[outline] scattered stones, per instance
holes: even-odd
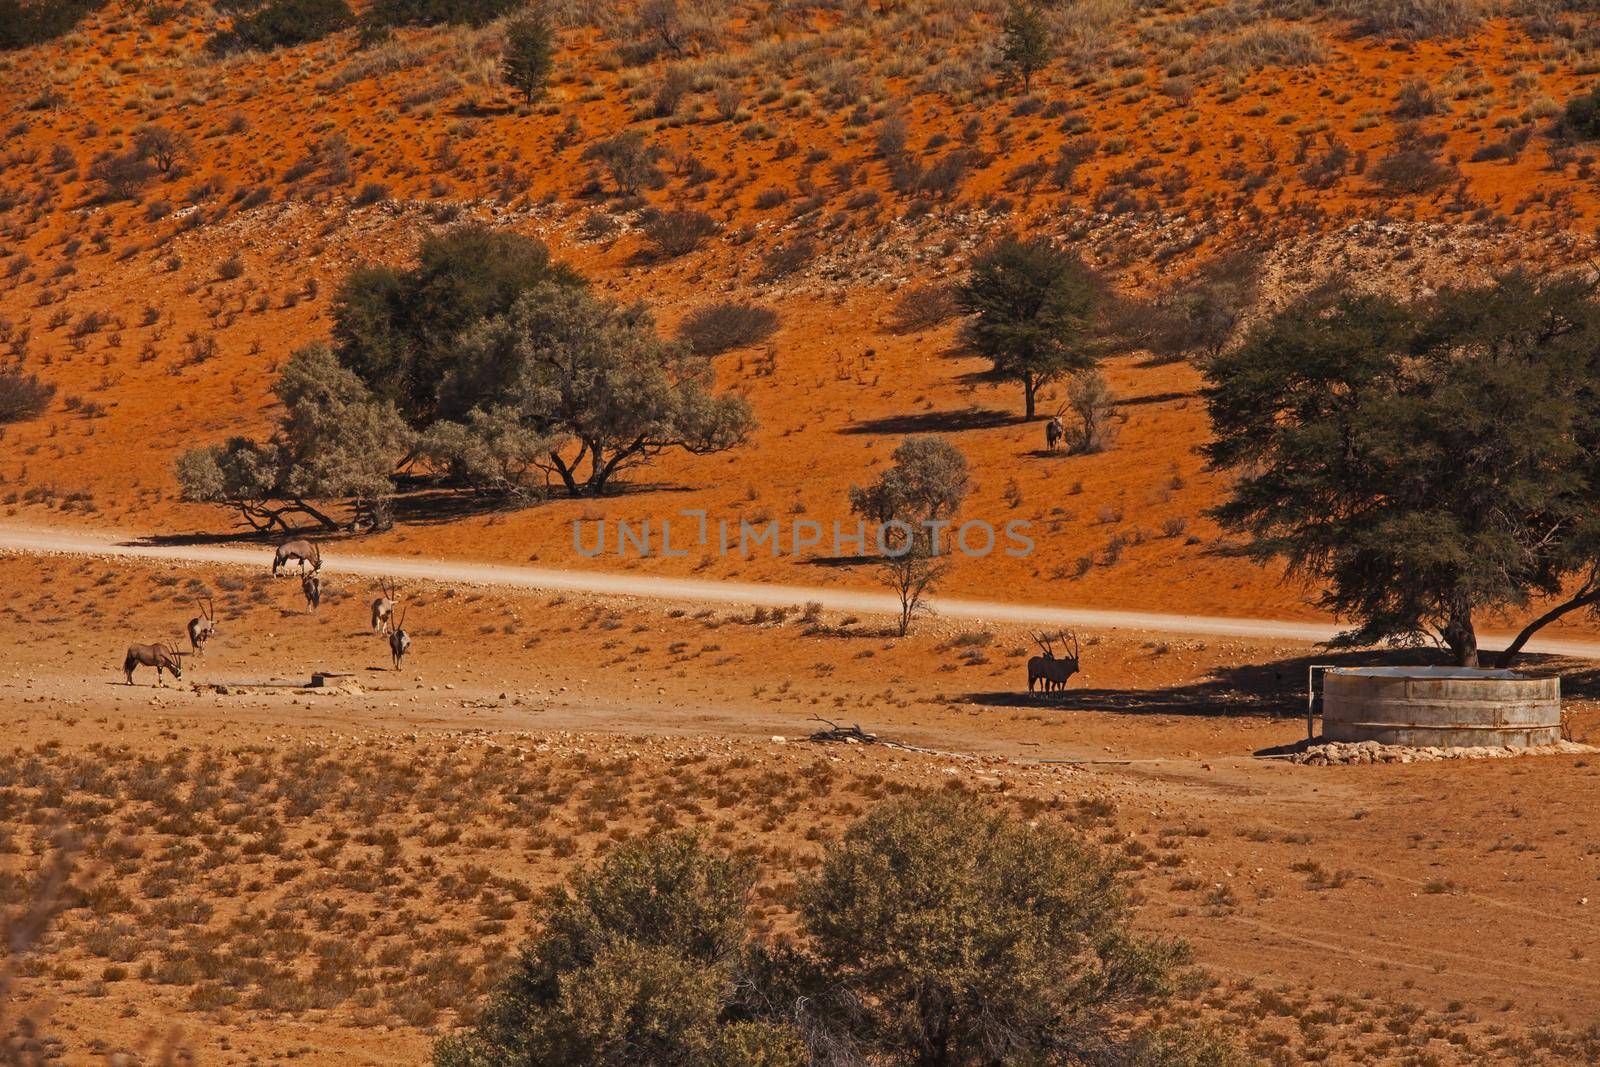
[[[1314,766],[1427,762],[1444,760],[1487,759],[1534,755],[1590,754],[1600,752],[1600,748],[1568,741],[1564,741],[1551,745],[1524,747],[1477,746],[1467,747],[1412,747],[1385,745],[1375,741],[1357,742],[1331,742],[1311,746],[1290,756],[1290,761],[1296,764]]]

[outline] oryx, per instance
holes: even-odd
[[[1079,671],[1081,650],[1075,633],[1064,632],[1054,635],[1032,635],[1044,654],[1030,658],[1028,662],[1028,678],[1029,692],[1034,691],[1035,682],[1041,682],[1043,690],[1047,692],[1059,688],[1065,688],[1070,677]],[[1072,654],[1057,658],[1053,645],[1055,638],[1072,639]]]
[[[1064,441],[1066,437],[1066,428],[1060,414],[1050,417],[1045,426],[1046,445],[1049,451],[1056,451]]]
[[[216,634],[217,628],[214,611],[214,603],[211,597],[207,596],[196,601],[202,613],[188,622],[187,631],[193,653],[198,655],[203,654],[206,643]]]
[[[302,574],[308,563],[313,571],[319,571],[322,563],[318,546],[313,542],[303,539],[286,542],[276,549],[272,570],[272,575],[277,576],[281,568],[291,559],[296,561]]]
[[[410,650],[411,640],[409,635],[404,628],[407,609],[401,608],[398,619],[389,633],[389,642],[395,670],[399,670],[404,656]]]
[[[157,686],[162,686],[162,670],[170,671],[176,680],[181,680],[181,659],[184,654],[163,643],[154,644],[136,644],[128,646],[123,666],[127,684],[131,686],[133,682],[133,670],[139,666],[152,666],[157,670]]]
[[[373,600],[371,606],[371,628],[373,632],[388,634],[392,628],[394,611],[397,604],[397,589],[392,580],[380,578],[380,585],[383,595]]]
[[[309,574],[302,576],[301,583],[308,610],[313,611],[320,607],[321,591],[321,580],[315,570]]]

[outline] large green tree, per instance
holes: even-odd
[[[551,441],[546,464],[572,496],[602,492],[614,476],[670,448],[704,455],[734,447],[746,438],[753,424],[749,403],[737,395],[716,392],[710,359],[695,355],[685,343],[663,339],[644,307],[614,305],[573,286],[547,282],[524,294],[506,314],[485,320],[462,336],[439,392],[439,411],[447,417],[476,409],[514,412],[529,433]]]
[[[1209,362],[1206,397],[1216,435],[1206,452],[1212,465],[1238,472],[1231,494],[1214,512],[1226,527],[1246,533],[1257,557],[1284,560],[1291,573],[1322,584],[1321,605],[1356,625],[1340,639],[1347,644],[1435,639],[1463,666],[1478,664],[1477,628],[1486,614],[1534,613],[1498,661],[1508,665],[1536,630],[1570,613],[1600,605],[1600,307],[1593,283],[1571,276],[1541,278],[1515,272],[1484,285],[1451,289],[1414,304],[1351,292],[1301,301],[1253,329],[1241,345]]]
[[[1011,236],[975,258],[968,278],[958,293],[962,308],[971,316],[964,331],[968,345],[993,362],[996,375],[1019,383],[1024,387],[1026,417],[1034,418],[1038,389],[1064,375],[1097,365],[1100,343],[1094,328],[1103,290],[1100,279],[1076,253],[1046,238],[1019,239]]]
[[[334,345],[340,362],[351,369],[379,398],[393,401],[412,427],[423,428],[436,417],[438,386],[453,362],[457,337],[478,320],[503,314],[527,291],[546,282],[577,288],[586,284],[574,270],[553,261],[546,246],[536,239],[469,223],[425,239],[415,268],[367,267],[352,272],[333,299]]]

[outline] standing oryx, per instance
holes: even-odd
[[[1061,416],[1057,414],[1048,420],[1045,427],[1047,449],[1052,452],[1056,451],[1064,441],[1066,437],[1066,429]]]
[[[380,585],[383,595],[373,600],[371,606],[371,628],[373,632],[388,634],[392,630],[394,612],[398,601],[397,588],[391,579],[380,578]]]
[[[216,634],[217,629],[212,598],[207,596],[196,602],[202,614],[188,621],[187,630],[193,654],[203,655],[206,643]]]
[[[271,574],[276,577],[289,560],[296,560],[302,574],[309,563],[313,572],[319,571],[322,564],[319,547],[313,542],[302,539],[287,542],[279,546],[276,550]]]
[[[411,638],[404,628],[407,609],[402,608],[398,617],[389,633],[389,644],[393,659],[394,669],[399,671],[403,658],[409,650],[411,645]]]
[[[1045,693],[1058,688],[1065,689],[1070,677],[1079,671],[1081,651],[1076,633],[1062,632],[1055,635],[1033,635],[1035,641],[1043,651],[1044,655],[1031,657],[1028,662],[1028,683],[1030,692],[1034,691],[1035,682],[1041,682]],[[1072,644],[1072,654],[1057,658],[1053,645],[1057,637],[1065,640],[1070,637]]]
[[[163,643],[137,644],[128,646],[123,666],[127,684],[131,686],[133,682],[133,670],[139,666],[153,666],[157,673],[157,685],[162,686],[162,670],[170,671],[176,680],[181,680],[181,659],[184,654]]]
[[[320,607],[321,591],[321,579],[315,570],[309,574],[303,575],[301,580],[302,590],[307,606],[307,611],[314,611]]]

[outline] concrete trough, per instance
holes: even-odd
[[[1328,668],[1323,677],[1323,737],[1330,741],[1369,741],[1409,747],[1527,747],[1559,743],[1561,736],[1560,676],[1510,670],[1441,667]]]

